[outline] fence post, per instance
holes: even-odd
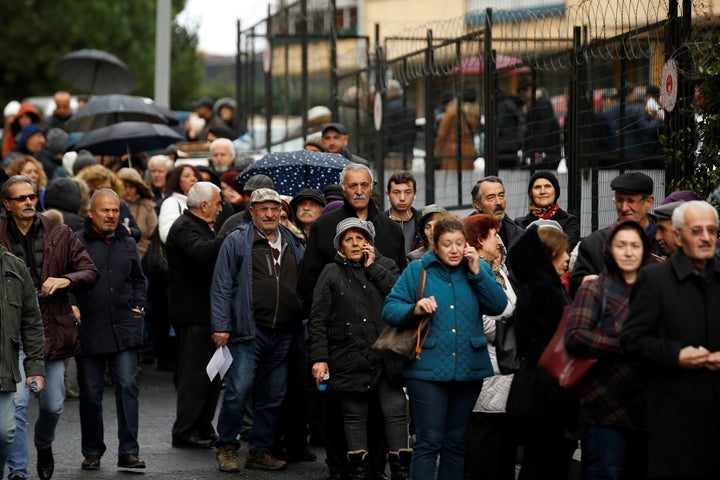
[[[265,147],[268,153],[270,152],[272,143],[271,139],[272,123],[273,107],[272,92],[273,88],[272,69],[273,54],[272,41],[272,21],[270,5],[268,5],[267,19],[266,46],[267,62],[265,70],[265,126],[266,130]]]
[[[581,27],[575,26],[573,29],[573,49],[571,55],[571,61],[569,93],[568,120],[570,124],[570,128],[565,130],[569,133],[568,146],[568,150],[566,153],[566,161],[568,168],[568,212],[572,213],[580,218],[581,202],[581,178],[579,166],[579,90],[578,88],[580,63],[579,59],[581,44]]]
[[[300,103],[303,144],[307,137],[309,123],[308,120],[309,101],[308,92],[308,17],[307,0],[301,0],[301,15],[300,28],[301,50],[301,99]]]
[[[235,98],[237,107],[234,112],[234,119],[239,128],[238,135],[242,135],[247,132],[247,105],[243,105],[243,75],[247,75],[248,71],[247,65],[243,66],[242,59],[243,59],[241,38],[242,38],[241,22],[239,18],[236,23],[236,48],[235,71],[235,87],[236,93]]]
[[[432,74],[424,76],[425,88],[425,150],[426,154],[425,169],[425,192],[427,205],[435,203],[435,167],[436,163],[434,155],[435,123],[434,113],[433,88],[434,57],[433,52],[433,33],[431,29],[427,29],[427,48],[425,54],[425,63],[426,71]]]
[[[499,170],[499,162],[496,153],[496,133],[497,105],[495,96],[496,92],[496,77],[494,57],[494,53],[492,47],[492,9],[487,7],[485,21],[485,31],[483,61],[485,77],[484,114],[485,123],[484,127],[485,135],[484,151],[485,163],[485,175],[497,175]]]
[[[380,94],[381,102],[381,124],[380,129],[376,130],[374,120],[375,110],[373,107],[373,116],[371,120],[374,142],[374,162],[370,161],[372,166],[373,162],[377,172],[377,179],[380,190],[384,193],[385,183],[385,168],[383,154],[383,137],[386,126],[382,120],[384,115],[385,103],[384,97],[385,85],[384,79],[386,70],[386,66],[383,49],[380,43],[380,26],[378,22],[375,25],[375,52],[376,64],[375,87],[375,93],[369,100],[374,107],[375,101],[375,96]],[[381,192],[380,197],[380,205],[384,207],[384,196]]]
[[[330,0],[330,7],[331,20],[330,29],[330,99],[331,119],[333,122],[337,122],[339,118],[338,82],[339,82],[337,71],[337,35],[338,35],[336,22],[337,20],[337,13],[336,0]]]

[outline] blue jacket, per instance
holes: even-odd
[[[145,278],[140,263],[136,242],[132,239],[123,225],[119,224],[109,244],[106,238],[100,235],[93,229],[89,218],[86,218],[83,230],[77,234],[101,274],[92,288],[73,293],[83,318],[79,328],[81,355],[87,355],[119,352],[129,349],[142,347],[143,316],[131,310],[135,307],[144,307],[146,300]]]
[[[482,319],[482,314],[497,315],[503,311],[507,303],[507,297],[488,264],[482,260],[479,275],[472,275],[465,264],[449,269],[431,252],[427,252],[420,260],[412,261],[404,271],[387,297],[382,316],[386,323],[395,326],[411,325],[412,311],[415,306],[423,265],[427,271],[424,297],[435,296],[438,307],[432,318],[420,358],[408,364],[403,372],[406,378],[434,381],[473,381],[494,375],[489,357]]]
[[[230,343],[245,341],[254,338],[256,327],[253,311],[253,278],[252,255],[254,225],[250,222],[243,222],[224,239],[216,263],[211,288],[211,332],[230,332]],[[304,248],[300,240],[287,228],[281,225],[279,227],[283,241],[282,254],[284,259],[285,249],[290,248],[298,264],[304,255]]]

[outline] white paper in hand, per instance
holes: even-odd
[[[227,346],[226,346],[216,348],[216,351],[206,367],[206,371],[211,382],[219,373],[221,379],[224,377],[232,362],[232,357]]]

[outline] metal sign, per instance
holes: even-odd
[[[382,124],[382,98],[380,92],[376,92],[374,99],[374,106],[373,110],[374,116],[374,126],[376,131],[380,131]]]
[[[677,67],[676,63],[673,59],[669,59],[664,65],[662,74],[661,95],[663,107],[667,112],[671,112],[675,107],[677,100],[678,80]]]

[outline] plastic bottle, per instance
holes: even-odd
[[[321,383],[317,385],[317,389],[320,391],[325,391],[327,388],[327,383],[330,377],[329,373],[325,373],[323,377],[323,379]]]

